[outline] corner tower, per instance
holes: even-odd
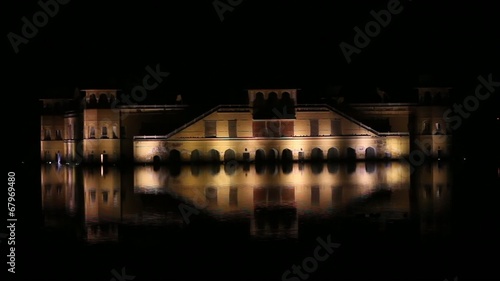
[[[119,90],[115,89],[89,89],[82,91],[86,93],[84,98],[83,131],[83,141],[84,161],[90,163],[97,163],[116,162],[120,160],[120,111],[115,107],[117,94]]]

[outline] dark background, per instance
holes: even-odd
[[[409,101],[413,99],[414,87],[421,85],[455,86],[454,98],[458,104],[474,92],[478,76],[493,73],[493,80],[500,81],[500,50],[498,9],[494,1],[401,1],[403,11],[391,20],[360,54],[353,54],[351,64],[347,63],[339,47],[341,41],[353,45],[354,26],[362,28],[372,19],[369,11],[386,9],[388,1],[244,1],[231,12],[225,12],[222,23],[210,1],[72,1],[59,7],[59,11],[28,43],[19,45],[19,53],[15,54],[7,36],[10,31],[21,36],[22,16],[32,20],[33,14],[41,9],[36,1],[2,1],[3,61],[4,104],[3,119],[7,171],[16,171],[20,217],[25,218],[20,227],[36,226],[39,221],[31,212],[40,207],[38,198],[28,191],[32,188],[39,190],[39,119],[38,99],[44,97],[72,97],[75,89],[96,88],[118,88],[127,93],[143,80],[146,66],[159,64],[162,71],[171,73],[159,87],[148,94],[148,102],[173,103],[177,94],[181,94],[187,104],[210,104],[245,102],[245,89],[265,87],[300,88],[299,103],[317,101],[332,94],[332,85],[342,85],[347,100],[360,101],[374,99],[376,87],[384,88],[393,101]],[[491,161],[498,162],[499,94],[499,88],[488,100],[481,103],[479,108],[456,132],[460,152],[485,161],[473,166],[484,183],[496,174],[497,166],[487,165]],[[18,230],[22,245],[31,240],[30,232]],[[19,257],[19,270],[28,271],[30,267]],[[26,258],[31,248],[19,246]]]

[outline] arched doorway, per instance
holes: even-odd
[[[282,160],[284,162],[293,162],[293,154],[291,150],[289,149],[284,149],[282,153],[281,161]]]
[[[209,158],[211,162],[220,162],[220,154],[217,150],[213,149],[212,148],[209,152]]]
[[[200,162],[201,160],[201,155],[200,151],[196,149],[197,150],[193,150],[190,157],[191,162],[196,163]]]
[[[153,157],[153,163],[155,166],[160,164],[161,160],[160,156],[156,155]]]
[[[268,157],[268,161],[273,162],[278,160],[278,151],[275,149],[273,148],[269,150]]]
[[[231,149],[227,149],[224,154],[224,162],[228,162],[231,161],[236,160],[236,155],[235,151]]]
[[[264,116],[265,101],[264,96],[262,92],[258,92],[255,97],[254,101],[253,102],[253,108],[254,118],[263,118]]]
[[[293,115],[295,114],[294,109],[294,103],[292,99],[291,98],[290,93],[286,92],[283,92],[280,101],[280,112],[281,112],[288,115]]]
[[[98,101],[98,105],[100,108],[104,108],[108,107],[109,104],[107,95],[103,93],[101,94],[100,95]]]
[[[356,153],[354,148],[348,147],[346,151],[347,152],[346,157],[347,160],[352,161],[356,160]]]
[[[266,158],[265,151],[262,149],[258,149],[255,154],[255,162],[260,162],[258,163],[264,162]]]
[[[174,149],[172,150],[171,150],[169,154],[169,158],[168,158],[170,163],[177,164],[181,162],[181,154],[178,150]]]
[[[322,161],[324,160],[323,151],[319,148],[314,148],[311,152],[311,160],[314,161]]]
[[[273,92],[269,93],[269,94],[266,102],[268,110],[270,110],[269,114],[270,113],[272,114],[273,110],[272,112],[273,109],[277,109],[278,103],[279,103],[278,96],[276,92]]]
[[[365,159],[368,160],[372,160],[376,159],[376,156],[375,149],[371,147],[367,147],[365,151]]]
[[[334,161],[338,161],[339,159],[339,152],[337,148],[333,147],[332,147],[328,150],[327,155],[327,160],[330,162]]]

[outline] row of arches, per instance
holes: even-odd
[[[103,93],[98,96],[97,98],[95,94],[92,94],[88,97],[87,102],[87,108],[108,108],[115,102],[115,98],[113,95],[109,95],[109,96],[104,93]]]
[[[254,118],[259,119],[274,118],[278,117],[283,118],[292,118],[295,114],[295,102],[291,95],[287,92],[282,93],[281,98],[278,97],[277,93],[273,92],[269,93],[266,100],[262,92],[258,92],[255,97],[252,104]],[[277,112],[281,115],[283,116],[277,116]]]
[[[298,157],[294,157],[292,150],[287,148],[283,149],[280,154],[278,150],[274,148],[267,150],[260,148],[255,151],[255,156],[253,160],[258,163],[267,162],[284,161],[282,162],[304,161],[308,160],[316,162],[323,161],[336,161],[342,159],[339,150],[335,147],[331,147],[326,152],[317,147],[311,150],[310,158],[306,159],[303,151],[298,151]],[[189,161],[194,163],[201,162],[221,162],[221,154],[218,150],[214,149],[209,150],[207,154],[203,155],[201,151],[196,149],[191,152]],[[182,159],[180,150],[173,149],[169,151],[168,162],[177,163],[187,159]],[[231,149],[224,150],[222,157],[222,162],[228,162],[238,160],[235,150]],[[364,160],[373,160],[377,158],[375,149],[372,147],[366,147]],[[344,159],[349,160],[356,160],[357,158],[356,152],[354,148],[348,147],[346,150]],[[247,161],[251,161],[249,152],[243,152],[243,159]],[[162,159],[158,156],[154,156],[153,162],[159,163]]]

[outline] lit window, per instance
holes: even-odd
[[[103,126],[101,132],[101,138],[108,138],[107,133],[107,127],[105,126]]]
[[[90,127],[89,130],[89,138],[95,138],[95,129],[94,127]]]
[[[96,200],[96,192],[97,191],[94,190],[90,191],[90,199],[93,204]]]
[[[441,128],[440,123],[436,122],[438,123],[435,123],[436,134],[440,134],[441,132]]]
[[[51,140],[51,134],[50,129],[46,128],[45,131],[45,136],[44,140]]]
[[[114,139],[118,138],[117,127],[115,124],[112,128],[113,137]]]
[[[216,137],[216,121],[214,120],[205,120],[205,137],[209,138],[212,137]]]

